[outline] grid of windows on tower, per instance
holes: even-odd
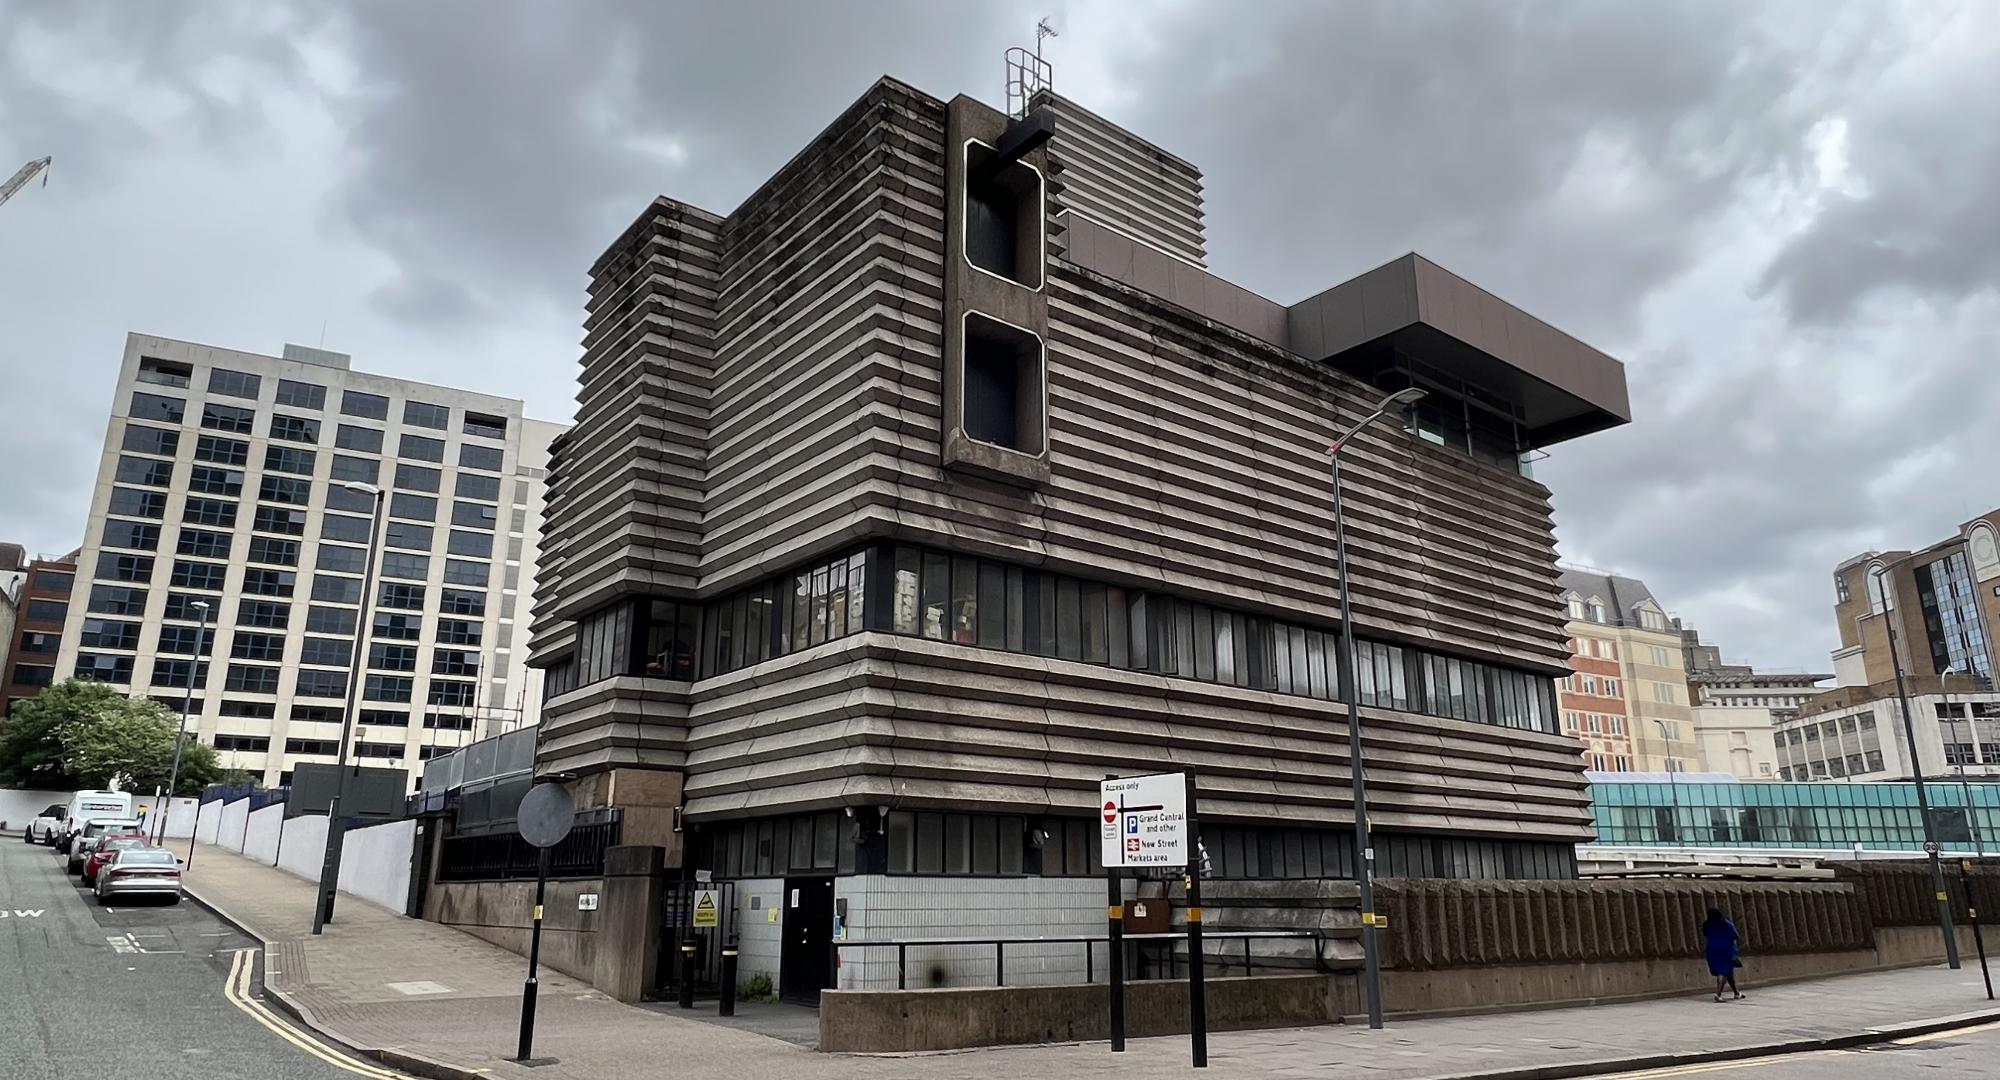
[[[661,599],[621,601],[578,620],[576,652],[547,671],[544,693],[551,697],[619,674],[685,679],[707,678],[819,645],[864,629],[1326,700],[1341,700],[1339,632],[1195,602],[1151,590],[1135,589],[912,545],[880,544],[769,579],[702,605]],[[1546,676],[1403,645],[1356,640],[1356,697],[1364,706],[1555,733],[1554,682]]]

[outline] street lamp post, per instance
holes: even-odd
[[[1877,567],[1872,573],[1878,593],[1882,600],[1884,621],[1906,739],[1911,774],[1915,789],[1938,910],[1938,916],[1948,966],[1955,971],[1961,966],[1947,889],[1941,865],[1941,851],[1932,819],[1923,770],[1920,760],[1904,670],[1898,651],[1898,640],[1884,570]]]
[[[1383,1026],[1379,951],[1375,933],[1378,922],[1373,903],[1372,868],[1373,851],[1369,835],[1366,786],[1358,710],[1358,679],[1345,538],[1340,453],[1354,436],[1394,408],[1411,406],[1426,395],[1424,390],[1412,387],[1385,396],[1372,413],[1337,436],[1328,449],[1332,484],[1341,641],[1340,670],[1343,702],[1347,717],[1355,859],[1362,921],[1361,938],[1364,953],[1365,993],[1369,1027],[1377,1030]]]
[[[1977,857],[1984,858],[1983,839],[1977,820],[1977,810],[1967,776],[1965,755],[1960,753],[1956,768],[1966,808],[1966,814]],[[1955,672],[1958,666],[1954,663],[1946,666],[1939,674],[1941,704],[1950,723],[1954,742],[1957,731],[1957,716],[1950,702],[1946,677]],[[1967,727],[1973,761],[1980,762],[1984,756],[1980,747],[1972,705],[1968,703]]]
[[[165,811],[156,798],[155,812],[158,820],[155,843],[163,844],[165,839],[166,819],[170,813],[182,758],[187,724],[192,705],[192,696],[197,674],[201,671],[203,660],[208,651],[208,620],[210,605],[205,601],[195,601],[190,604],[199,611],[199,625],[196,655],[191,663],[176,740],[175,751],[168,784],[165,790]],[[191,854],[194,839],[190,836]]]
[[[374,503],[370,536],[364,557],[361,604],[351,652],[342,729],[336,761],[338,769],[335,792],[329,804],[325,849],[312,926],[313,935],[321,934],[324,923],[332,920],[344,834],[341,805],[346,795],[348,777],[347,754],[356,716],[364,646],[370,624],[373,596],[373,574],[376,551],[381,536],[385,494],[377,485],[348,481],[343,486],[347,491],[372,496]]]
[[[1673,829],[1675,843],[1681,842],[1679,815],[1678,790],[1676,776],[1676,760],[1672,753],[1672,735],[1665,722],[1656,718],[1654,722],[1659,731],[1668,751],[1666,756],[1667,770],[1669,777],[1671,812],[1670,819]]]

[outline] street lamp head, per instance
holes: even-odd
[[[1427,391],[1417,387],[1409,387],[1391,394],[1383,399],[1379,407],[1385,411],[1393,407],[1412,405],[1427,396]]]
[[[379,497],[381,489],[373,484],[357,481],[349,481],[342,484],[345,490],[355,493],[367,495],[371,497]]]

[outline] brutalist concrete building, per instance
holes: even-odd
[[[1548,491],[1525,473],[1524,455],[1628,420],[1622,365],[1419,256],[1409,254],[1288,307],[1206,271],[1199,170],[1059,96],[1036,96],[1018,118],[964,96],[947,102],[885,77],[730,214],[656,198],[593,266],[575,427],[555,444],[532,660],[548,674],[538,770],[576,772],[580,805],[620,808],[626,842],[664,845],[669,863],[723,882],[748,973],[771,971],[793,995],[828,984],[827,938],[1102,931],[1105,910],[1095,851],[1096,783],[1107,774],[1196,769],[1215,878],[1339,878],[1353,873],[1327,444],[1389,391],[1417,384],[1430,392],[1406,425],[1377,424],[1349,448],[1345,476],[1361,708],[1379,874],[1452,877],[1567,877],[1592,827],[1578,743],[1560,734],[1552,681],[1567,672]],[[1037,959],[1008,954],[1008,981],[1083,977],[1074,947]],[[849,954],[839,985],[895,985],[874,957]],[[930,971],[931,980],[992,978],[990,949]]]

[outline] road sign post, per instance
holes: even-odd
[[[534,904],[531,916],[531,935],[528,976],[524,986],[517,1055],[513,1060],[525,1064],[547,1064],[532,1060],[532,1047],[538,988],[538,962],[551,848],[567,836],[574,822],[575,810],[573,798],[561,784],[548,783],[535,785],[522,800],[516,816],[519,834],[538,850],[538,871]]]
[[[1205,977],[1205,960],[1203,934],[1205,915],[1202,906],[1201,880],[1203,868],[1198,856],[1187,859],[1187,888],[1188,904],[1186,916],[1190,965],[1189,1006],[1192,1064],[1196,1068],[1205,1068],[1207,1064]],[[1186,829],[1191,840],[1194,835],[1197,806],[1196,781],[1193,772],[1185,774]]]
[[[1206,1067],[1206,1010],[1198,859],[1194,855],[1194,780],[1191,773],[1171,773],[1106,779],[1100,784],[1101,832],[1100,854],[1107,873],[1110,926],[1113,954],[1111,958],[1113,1051],[1123,1050],[1122,891],[1120,872],[1126,868],[1188,869],[1189,875],[1187,922],[1190,957],[1190,994],[1189,1015],[1194,1067]]]
[[[1970,923],[1982,972],[1986,994],[1989,1000],[1994,1000],[1995,996],[1983,938],[1979,913],[1979,899],[1974,890],[1978,879],[1971,874],[1972,860],[1961,860],[1960,864],[1962,889],[1965,893]]]
[[[1124,1009],[1125,1004],[1122,875],[1116,865],[1107,865],[1108,959],[1110,1004],[1109,1009],[1111,1048],[1113,1052],[1123,1052],[1125,1048]]]

